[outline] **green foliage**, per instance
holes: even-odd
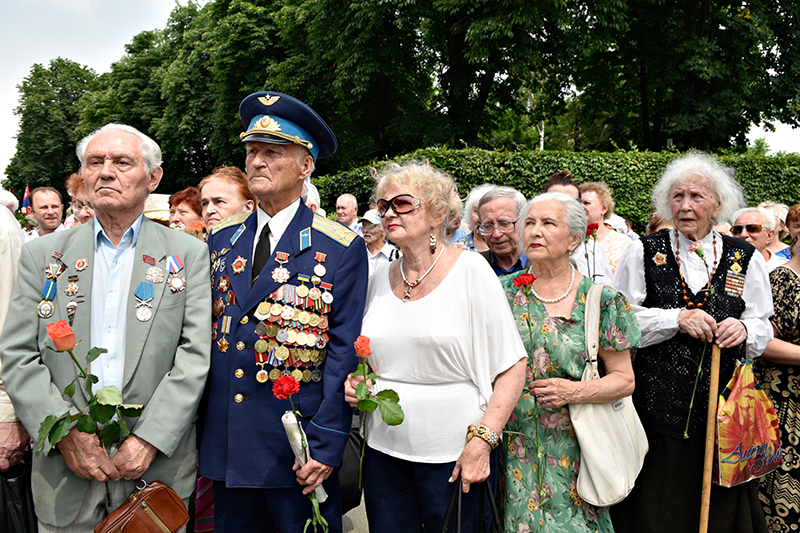
[[[566,170],[573,174],[577,182],[604,181],[614,190],[617,214],[632,218],[636,231],[643,231],[651,215],[651,191],[653,185],[668,163],[681,154],[674,152],[567,152],[533,151],[515,152],[472,149],[458,150],[432,148],[419,150],[393,160],[399,162],[410,160],[427,160],[434,166],[449,173],[457,182],[461,196],[465,197],[470,189],[485,182],[515,187],[529,198],[539,193],[555,171]],[[752,206],[768,199],[780,201],[789,205],[800,203],[800,193],[796,186],[800,179],[800,154],[769,156],[745,154],[719,156],[722,162],[736,170],[737,178],[743,186],[747,202]],[[372,195],[374,186],[371,171],[385,166],[389,161],[381,162],[324,177],[317,182],[325,209],[329,210],[339,195],[348,192],[357,196],[361,213]]]

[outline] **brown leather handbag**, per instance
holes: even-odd
[[[148,484],[143,480],[139,480],[136,491],[121,505],[108,516],[94,529],[94,533],[175,533],[188,522],[189,516],[183,501],[172,488],[158,481]]]

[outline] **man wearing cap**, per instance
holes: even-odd
[[[132,434],[104,448],[95,434],[85,433],[73,426],[53,449],[48,444],[33,462],[32,489],[40,532],[90,532],[134,491],[137,478],[169,484],[187,503],[195,484],[195,416],[206,381],[210,357],[208,326],[210,315],[208,249],[202,241],[151,222],[143,216],[146,199],[162,180],[161,150],[153,140],[130,126],[109,124],[82,139],[76,150],[90,201],[95,210],[95,221],[24,244],[21,252],[18,276],[12,299],[15,312],[8,314],[0,344],[4,385],[27,432],[36,436],[45,417],[84,412],[88,407],[81,380],[70,398],[62,393],[78,373],[68,354],[52,352],[46,326],[66,320],[79,342],[72,350],[81,363],[92,346],[108,350],[90,363],[89,370],[98,378],[94,390],[114,385],[121,393],[122,404],[144,404],[140,417],[125,420]]]
[[[301,200],[304,180],[312,173],[316,159],[332,156],[338,146],[332,130],[308,105],[284,94],[261,91],[245,98],[240,105],[249,187],[259,201],[257,212],[230,217],[216,226],[209,237],[213,275],[212,366],[200,414],[200,473],[214,481],[215,532],[275,531],[301,533],[313,510],[307,495],[322,483],[329,498],[319,506],[333,533],[342,529],[338,480],[334,469],[339,467],[351,425],[352,411],[344,401],[343,382],[357,365],[353,343],[359,334],[365,304],[368,267],[363,239],[350,229],[313,213]],[[297,466],[280,419],[293,405],[273,396],[272,385],[280,376],[291,376],[299,382],[299,391],[291,397],[308,439],[310,461],[301,468]]]
[[[371,278],[376,269],[380,266],[388,263],[397,258],[398,253],[396,247],[385,241],[385,234],[381,222],[381,218],[377,210],[371,209],[365,213],[363,217],[359,220],[362,226],[363,237],[367,246],[369,266],[369,277]]]

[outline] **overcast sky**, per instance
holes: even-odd
[[[15,151],[15,136],[18,130],[18,119],[13,113],[19,98],[17,87],[29,73],[32,65],[37,62],[46,66],[52,58],[63,57],[92,68],[99,74],[110,70],[110,65],[124,54],[124,46],[139,32],[164,27],[175,4],[173,0],[0,0],[0,71],[0,172],[2,176]],[[760,137],[765,138],[772,151],[800,152],[800,130],[779,126],[776,133],[751,130],[750,140]]]

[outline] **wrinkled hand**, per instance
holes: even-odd
[[[135,435],[131,434],[121,445],[117,453],[113,456],[112,460],[118,471],[121,478],[130,480],[139,479],[145,473],[156,456],[158,451],[155,447],[144,440]]]
[[[717,333],[717,323],[708,313],[700,309],[685,309],[680,311],[678,318],[678,324],[679,328],[691,336],[706,342],[713,342],[715,334]]]
[[[356,394],[356,388],[358,384],[364,380],[363,376],[357,375],[349,374],[344,383],[344,397],[346,402],[353,408],[357,407],[358,401]],[[368,386],[371,386],[371,382],[368,380]]]
[[[539,403],[544,407],[551,409],[557,408],[570,403],[570,402],[580,386],[580,382],[575,382],[559,378],[551,378],[547,379],[538,379],[532,382],[529,389]]]
[[[101,445],[97,435],[80,432],[74,427],[55,445],[61,452],[68,467],[79,477],[85,479],[94,479],[100,482],[120,480],[120,475],[116,467],[109,457],[106,451]]]
[[[30,437],[21,422],[8,422],[6,423],[0,423],[0,471],[6,471],[22,459],[24,452],[30,441]]]
[[[293,469],[296,473],[298,483],[304,485],[303,494],[307,495],[310,493],[325,480],[329,477],[333,470],[332,466],[326,465],[317,461],[312,458],[301,468],[296,458]]]
[[[464,493],[468,493],[472,483],[479,483],[487,479],[490,473],[490,464],[489,459],[491,448],[487,442],[480,438],[474,437],[467,444],[458,459],[455,466],[450,479],[457,480],[460,474],[462,490]]]
[[[716,339],[716,344],[721,348],[729,348],[737,346],[746,340],[747,336],[747,330],[741,321],[735,318],[729,317],[717,324]]]

